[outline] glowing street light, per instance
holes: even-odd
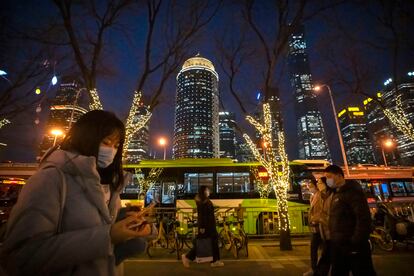
[[[2,76],[2,77],[7,75],[7,72],[3,71],[5,70],[0,70],[0,76]]]
[[[166,160],[166,149],[167,141],[166,139],[162,137],[162,139],[161,137],[158,141],[159,145],[163,147],[164,153],[163,159]]]
[[[57,138],[58,136],[62,136],[64,134],[62,130],[58,129],[52,129],[51,132],[52,136],[53,134],[54,136],[53,148],[56,144]]]
[[[330,86],[329,86],[325,84],[320,84],[322,85],[317,85],[312,89],[315,91],[321,91],[323,87],[326,87],[328,91],[330,98],[332,109],[336,125],[338,137],[340,144],[342,154],[345,170],[347,176],[349,176],[349,171],[348,164],[345,151],[343,140],[339,125],[337,114]]]
[[[57,84],[58,80],[56,76],[57,75],[54,75],[51,81],[51,82],[53,86]]]
[[[393,140],[388,138],[388,139],[382,141],[381,145],[382,153],[383,158],[385,167],[389,167],[388,166],[384,150],[384,148],[392,149],[395,145],[394,141]]]

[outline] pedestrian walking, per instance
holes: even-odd
[[[195,199],[197,207],[197,211],[198,215],[197,217],[198,231],[197,239],[203,239],[207,238],[211,240],[212,253],[213,259],[211,263],[211,267],[219,267],[224,266],[224,262],[220,261],[220,257],[218,243],[218,234],[216,228],[216,221],[214,213],[214,206],[209,198],[210,192],[209,188],[203,185],[199,187],[199,191]],[[196,259],[197,251],[197,242],[194,242],[193,248],[186,254],[182,254],[182,262],[185,267],[190,267],[190,261],[194,261]]]
[[[321,194],[317,187],[315,179],[312,179],[308,185],[309,190],[312,194],[310,199],[309,222],[309,227],[312,234],[311,241],[310,251],[311,263],[311,269],[303,274],[305,276],[309,276],[316,275],[317,266],[318,260],[318,250],[322,245],[322,240],[320,232],[320,228],[319,226],[321,217],[322,209],[322,201]]]
[[[85,114],[74,124],[59,147],[55,147],[46,154],[40,164],[39,169],[27,182],[21,192],[17,202],[12,211],[7,226],[6,237],[1,249],[1,259],[3,267],[11,275],[115,275],[114,245],[136,237],[148,235],[152,230],[149,225],[134,231],[129,228],[131,224],[137,225],[141,219],[137,216],[131,215],[115,223],[117,212],[120,206],[120,197],[123,181],[123,175],[121,158],[125,134],[124,124],[111,112],[94,110]]]
[[[371,217],[367,201],[364,193],[360,185],[356,181],[350,180],[345,180],[343,172],[341,168],[335,165],[329,165],[325,170],[326,181],[328,186],[335,189],[331,205],[329,219],[329,230],[331,243],[332,268],[330,273],[334,276],[348,276],[350,271],[355,276],[367,276],[376,275],[372,261],[371,252],[368,240],[371,230]]]

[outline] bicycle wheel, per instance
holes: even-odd
[[[394,247],[394,243],[392,237],[388,231],[387,231],[382,227],[376,227],[374,231],[382,238],[376,238],[376,242],[381,249],[385,251],[392,251]]]
[[[248,257],[248,238],[246,234],[245,234],[243,230],[240,229],[239,231],[239,235],[241,238],[242,243],[240,247],[240,248],[237,249],[240,251],[244,251],[244,256],[247,257]]]
[[[185,236],[183,242],[184,240],[184,243],[188,249],[192,249],[193,247],[193,233],[191,229],[189,232],[187,232]]]

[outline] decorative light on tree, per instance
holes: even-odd
[[[255,183],[255,187],[256,186],[260,196],[260,198],[265,199],[267,199],[271,191],[272,187],[272,186],[269,180],[266,184],[260,176],[260,171],[259,173],[258,167],[251,167],[250,170],[254,178]]]
[[[250,149],[257,160],[267,171],[269,176],[269,180],[275,192],[277,203],[278,220],[280,233],[280,247],[284,250],[291,250],[290,231],[290,224],[288,210],[287,194],[289,186],[289,164],[284,142],[285,141],[284,134],[281,130],[278,134],[279,142],[277,146],[277,152],[280,160],[277,160],[276,155],[276,151],[273,144],[272,135],[272,119],[270,109],[270,105],[264,102],[263,107],[264,123],[263,125],[250,116],[246,117],[247,121],[255,127],[257,131],[262,135],[263,142],[267,144],[266,156],[262,156],[258,149],[251,139],[247,134],[243,134],[244,137]]]
[[[159,177],[163,170],[163,168],[151,168],[151,169],[147,177],[146,178],[140,169],[136,169],[134,174],[138,176],[137,177],[139,188],[140,193],[144,194],[148,193],[146,192],[151,189],[153,185],[157,182]]]
[[[402,95],[398,95],[396,99],[396,105],[395,109],[384,109],[384,113],[386,116],[394,126],[411,140],[414,141],[414,129],[408,117],[405,113],[402,107],[401,96]]]
[[[103,107],[99,97],[98,93],[96,89],[93,89],[89,91],[91,98],[91,102],[89,106],[89,109],[92,110],[103,110]]]
[[[123,151],[123,157],[125,160],[126,156],[128,147],[131,140],[134,134],[136,134],[139,130],[145,126],[153,114],[147,110],[147,113],[139,116],[138,120],[137,121],[136,115],[140,106],[141,102],[142,94],[143,93],[135,91],[133,100],[132,104],[126,123],[126,134]]]
[[[11,123],[9,120],[4,118],[5,119],[1,119],[0,122],[0,129],[6,125]]]

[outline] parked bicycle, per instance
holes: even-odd
[[[372,233],[370,235],[370,240],[371,250],[373,251],[375,247],[375,245],[379,246],[382,250],[387,251],[392,251],[394,247],[394,242],[390,233],[384,227],[380,226],[376,226]]]
[[[179,225],[179,222],[174,218],[162,217],[158,217],[158,234],[156,238],[148,242],[146,250],[148,257],[153,257],[156,253],[159,248],[165,249],[172,253],[176,252],[177,258],[178,260],[180,257],[180,250],[178,242],[178,233],[176,229]]]

